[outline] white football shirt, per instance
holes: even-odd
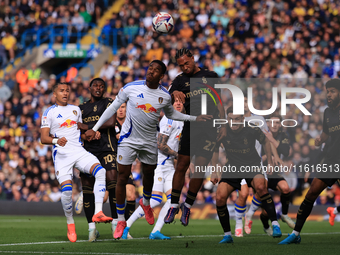
[[[157,136],[158,119],[163,108],[165,113],[175,111],[171,103],[171,97],[168,91],[161,85],[156,89],[150,89],[146,84],[145,80],[130,82],[122,88],[117,96],[116,100],[123,101],[123,102],[127,101],[126,112],[126,118],[123,124],[121,134],[118,144],[128,144],[132,146],[136,144],[142,145],[145,144],[153,144],[157,146],[157,139],[149,139]]]
[[[80,135],[81,135],[81,131],[77,129],[77,122],[82,122],[81,109],[77,106],[71,105],[61,106],[56,104],[46,109],[46,110],[43,114],[42,119],[41,128],[50,128],[50,133],[55,137],[61,138],[64,137],[67,139],[67,144],[63,147],[56,145],[53,147],[54,151],[58,147],[58,153],[76,153],[78,148],[83,148]]]
[[[164,135],[169,136],[167,143],[167,144],[170,148],[171,149],[177,152],[181,133],[183,128],[184,123],[181,121],[176,121],[169,119],[165,116],[164,115],[159,124],[160,129],[159,133]],[[162,165],[166,166],[169,165],[173,166],[174,164],[174,157],[163,153],[162,151],[158,150],[158,165]]]

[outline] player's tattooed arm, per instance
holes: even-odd
[[[178,152],[175,151],[170,148],[167,144],[167,142],[169,138],[169,136],[160,133],[158,136],[157,145],[158,143],[158,149],[164,153],[165,154],[173,156],[176,158],[178,157]]]

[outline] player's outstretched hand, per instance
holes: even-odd
[[[277,157],[272,156],[274,157],[272,158],[274,165],[279,165],[277,166],[283,165],[283,160],[281,158]]]
[[[94,130],[90,129],[91,130],[88,130],[85,132],[86,140],[90,142],[90,141],[94,140],[95,136],[96,136],[96,132]]]
[[[59,138],[57,142],[57,144],[63,147],[66,145],[67,141],[68,140],[64,137],[60,138]]]
[[[184,104],[185,102],[185,97],[186,97],[184,93],[180,91],[173,91],[172,95],[174,98],[175,101],[177,98]]]
[[[275,139],[270,131],[263,130],[263,132],[270,142],[274,142],[275,140]]]
[[[96,134],[94,139],[97,140],[99,140],[101,137],[101,133],[98,131],[96,131]]]
[[[77,128],[82,131],[87,131],[88,129],[88,125],[84,124],[85,123],[78,122],[77,124]]]
[[[322,142],[321,144],[321,138],[319,137],[318,136],[315,140],[315,146],[321,146]]]
[[[204,121],[212,119],[214,117],[211,115],[199,115],[198,117],[197,115],[196,121]]]

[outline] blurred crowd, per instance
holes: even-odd
[[[37,39],[35,33],[40,29],[52,25],[55,27],[58,34],[62,35],[65,24],[72,32],[85,31],[89,23],[97,23],[106,9],[108,4],[112,4],[113,0],[108,1],[106,0],[59,0],[55,1],[39,0],[2,0],[0,3],[0,67],[4,67],[8,61],[13,62],[17,52],[21,50],[23,46],[21,43],[25,31],[31,30],[33,31],[24,38],[25,43],[30,43]],[[61,36],[56,38],[56,42],[62,42]]]
[[[253,87],[254,105],[255,109],[270,109],[272,101],[272,87],[302,87],[308,89],[312,96],[310,101],[304,105],[313,115],[308,116],[292,106],[287,106],[287,114],[284,119],[296,119],[299,126],[284,129],[288,135],[293,152],[291,156],[284,159],[286,165],[314,165],[323,157],[323,150],[314,146],[314,140],[322,131],[323,112],[327,106],[324,84],[328,79],[340,76],[340,52],[339,19],[340,5],[337,1],[321,0],[284,1],[280,0],[254,1],[232,0],[176,0],[126,0],[120,11],[107,20],[102,32],[103,38],[114,31],[118,33],[118,53],[101,68],[100,75],[107,83],[106,96],[114,98],[123,85],[137,79],[144,79],[149,62],[154,59],[160,59],[169,67],[162,82],[164,86],[170,86],[171,82],[180,72],[175,59],[176,50],[185,47],[191,50],[199,67],[215,71],[224,80],[238,85],[245,90],[249,86]],[[54,103],[51,89],[57,78],[53,74],[47,79],[38,78],[35,84],[27,86],[27,92],[20,92],[19,83],[16,76],[6,75],[4,81],[0,82],[0,116],[1,120],[0,143],[0,199],[36,201],[56,200],[60,195],[54,174],[54,169],[49,148],[39,143],[39,131],[41,114],[48,106]],[[166,35],[159,35],[152,30],[152,17],[159,11],[169,12],[173,16],[175,23],[174,30]],[[295,199],[302,195],[315,175],[289,172],[286,177]],[[70,103],[78,105],[89,98],[89,80],[78,76],[71,81],[72,90]],[[318,204],[340,204],[340,187],[335,185],[323,192],[317,201]],[[215,189],[208,177],[197,197],[197,203],[215,203]],[[137,160],[132,168],[138,192],[142,184],[140,164]],[[232,105],[232,98],[228,91],[222,89],[222,100],[226,107]],[[53,7],[54,19],[59,18],[61,1],[57,1]],[[228,202],[232,203],[236,200],[237,194],[233,193]],[[220,164],[224,163],[223,150],[220,149]],[[302,95],[290,93],[288,98],[298,98]],[[185,196],[188,182],[187,176],[182,196]],[[72,2],[74,10],[80,2],[69,1],[68,6]],[[80,184],[75,173],[75,183]],[[113,41],[108,40],[107,44],[112,45]],[[9,8],[0,8],[0,13],[4,10]],[[37,1],[31,1],[34,7]],[[6,14],[1,23],[5,23]],[[48,6],[45,1],[41,6]],[[38,15],[31,14],[32,19]]]

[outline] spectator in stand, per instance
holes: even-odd
[[[40,78],[41,73],[41,69],[36,67],[38,66],[34,62],[31,64],[31,68],[32,69],[28,70],[28,83],[29,87],[35,88],[37,85]]]
[[[11,32],[10,31],[6,31],[6,35],[2,38],[2,43],[8,53],[10,60],[11,63],[14,62],[15,52],[16,46],[16,42],[17,42],[15,37],[9,33]]]
[[[115,72],[115,68],[112,65],[111,66],[107,60],[104,65],[101,69],[99,77],[102,78],[106,80],[112,80],[114,76]]]
[[[2,83],[4,82],[0,80],[0,101],[5,102],[12,96],[12,92],[11,91],[6,84]]]

